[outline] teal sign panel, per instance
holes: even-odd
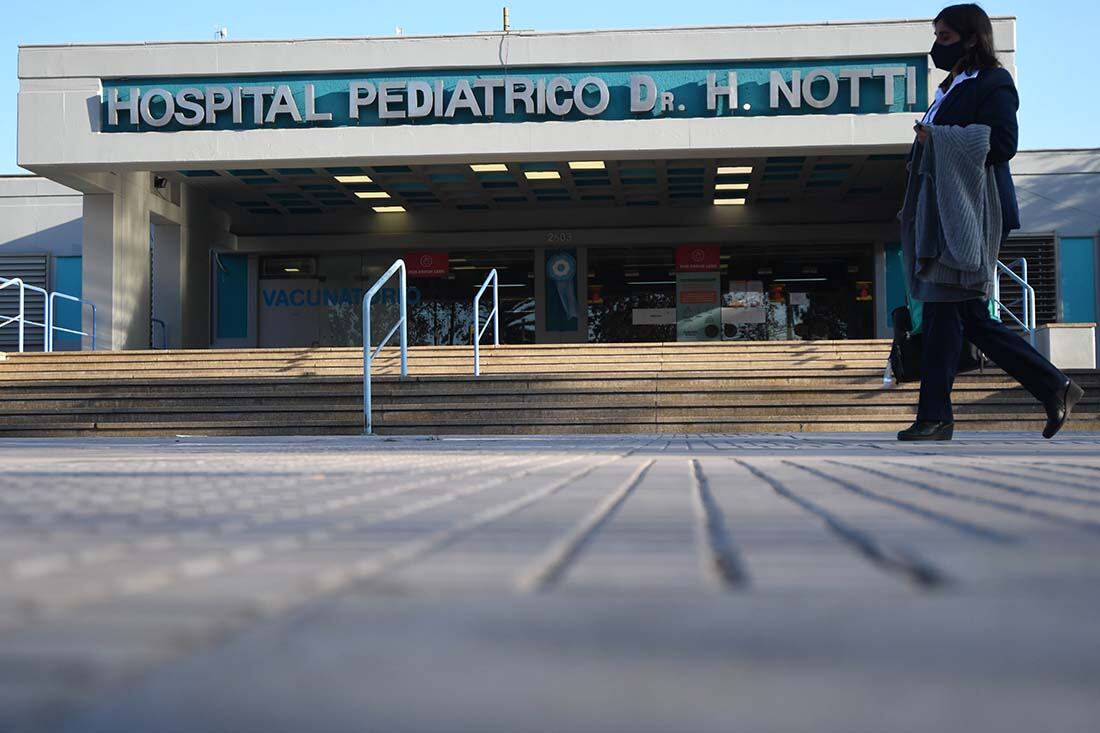
[[[725,62],[621,66],[449,70],[445,72],[294,74],[240,77],[120,78],[103,80],[102,127],[103,132],[181,132],[190,130],[273,129],[555,121],[657,119],[901,113],[922,111],[927,107],[928,67],[926,56],[787,62]]]

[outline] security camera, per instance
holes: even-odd
[[[155,189],[160,190],[167,188],[168,183],[167,178],[160,176],[154,176],[153,181],[153,185]]]

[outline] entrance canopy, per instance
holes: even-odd
[[[840,246],[832,260],[800,263],[799,268],[837,269],[857,292],[882,291],[886,277],[884,249],[892,231],[913,118],[925,109],[938,76],[927,60],[932,24],[923,20],[840,24],[285,41],[32,46],[19,49],[19,164],[85,193],[83,292],[99,306],[102,330],[115,348],[146,346],[152,319],[167,322],[172,345],[255,344],[264,257],[359,256],[355,278],[366,277],[381,253],[475,251],[529,253],[538,338],[585,341],[585,282],[599,276],[614,290],[617,259],[596,250],[658,248],[636,264],[675,262],[677,246],[714,246],[728,261],[722,288],[755,282],[747,269],[734,279],[738,245],[751,250],[755,270],[776,269],[758,258],[815,247]],[[552,298],[544,267],[556,251],[575,260],[578,302],[562,301],[571,330],[553,334]],[[996,19],[995,35],[1002,60],[1013,69],[1014,20]],[[881,330],[886,299],[878,298],[872,322]],[[221,299],[229,272],[237,278],[230,301]],[[221,302],[231,302],[235,317],[222,321]]]

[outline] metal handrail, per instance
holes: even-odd
[[[152,338],[152,326],[158,325],[161,327],[163,342],[163,349],[168,350],[168,328],[166,323],[164,320],[157,318],[151,318],[151,339],[150,346],[154,349],[156,348]]]
[[[364,342],[363,363],[364,419],[364,434],[372,434],[371,397],[371,364],[378,353],[400,328],[400,351],[401,377],[407,376],[407,321],[406,268],[403,259],[398,259],[364,295],[362,305],[362,317]],[[380,343],[372,352],[370,343],[371,339],[370,306],[371,301],[380,288],[393,276],[395,272],[399,272],[399,295],[400,317],[397,323]]]
[[[1005,274],[1022,288],[1022,293],[1020,301],[1022,308],[1022,318],[1012,311],[1008,304],[1003,303],[1000,298],[1000,275],[994,279],[994,300],[999,310],[1005,313],[1025,331],[1032,346],[1035,344],[1036,322],[1035,290],[1028,282],[1027,262],[1025,258],[1020,258],[1008,264],[997,261],[997,272]],[[1012,268],[1017,264],[1021,265],[1022,276],[1016,273]]]
[[[499,346],[499,280],[498,271],[494,268],[486,278],[476,295],[473,302],[474,326],[474,376],[480,376],[480,341],[488,327],[491,319],[493,326],[494,346]],[[493,307],[484,327],[480,327],[480,300],[491,281],[493,285]]]
[[[18,315],[7,319],[0,323],[0,328],[6,326],[14,321],[18,321],[18,350],[21,354],[24,350],[25,310],[25,298],[24,291],[25,285],[21,278],[11,278],[11,279],[0,277],[0,290],[12,286],[18,286],[19,290],[19,308]]]
[[[48,324],[48,339],[47,350],[52,352],[54,345],[54,332],[58,331],[81,336],[89,336],[88,332],[74,330],[54,325],[54,321],[56,314],[56,309],[53,299],[59,298],[90,307],[92,312],[91,341],[91,350],[95,352],[97,335],[96,326],[96,305],[90,301],[63,293],[55,291],[49,294],[49,305],[47,317]]]

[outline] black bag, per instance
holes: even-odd
[[[911,334],[912,324],[911,315],[908,306],[901,306],[893,311],[891,315],[894,329],[894,337],[889,358],[890,367],[894,378],[898,383],[919,381],[923,338],[923,333]],[[957,372],[962,373],[984,368],[984,357],[975,345],[964,339]]]

